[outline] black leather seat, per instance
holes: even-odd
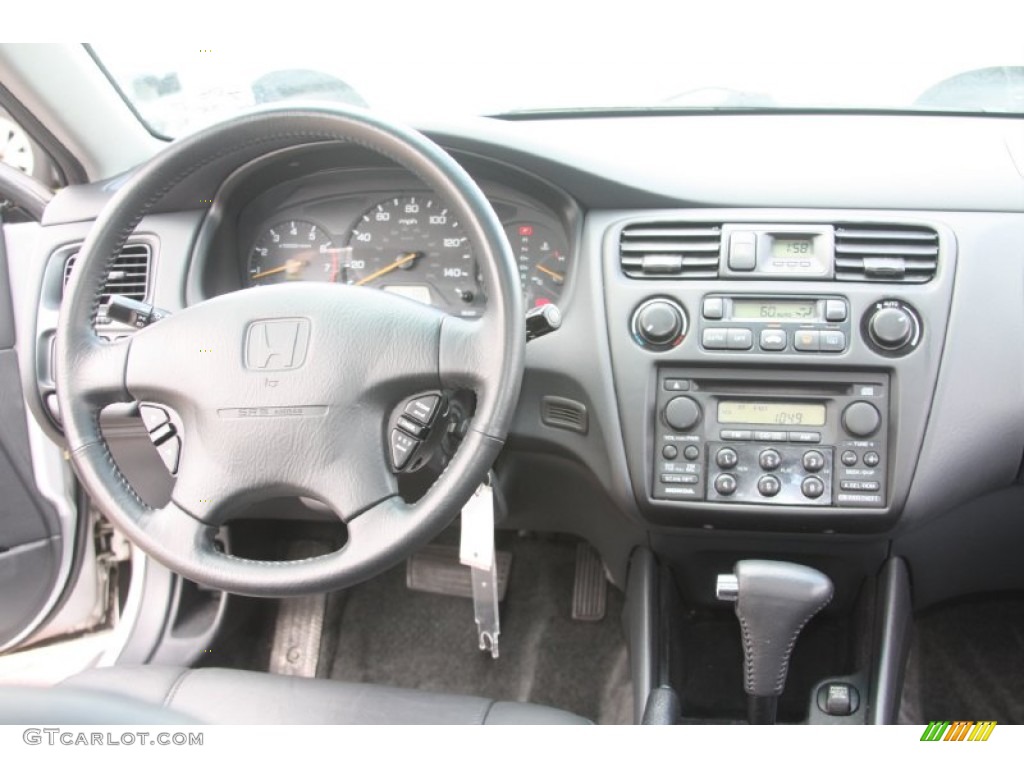
[[[97,694],[97,702],[129,699],[201,722],[223,724],[555,724],[586,724],[590,721],[560,710],[533,704],[501,702],[479,697],[436,693],[374,685],[292,677],[225,669],[189,669],[169,667],[141,666],[92,669],[74,676],[60,684],[65,692]]]

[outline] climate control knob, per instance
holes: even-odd
[[[632,328],[634,337],[642,346],[657,350],[665,350],[677,345],[685,335],[687,328],[686,313],[679,304],[669,299],[652,299],[639,306],[632,317]]]
[[[691,430],[701,420],[701,410],[696,401],[688,397],[674,397],[666,406],[664,416],[666,423],[675,430],[681,432]]]
[[[869,342],[880,352],[891,355],[901,355],[910,352],[917,343],[920,336],[920,322],[915,312],[903,302],[891,300],[876,305],[866,319],[865,328]]]

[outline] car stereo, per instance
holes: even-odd
[[[883,508],[887,494],[889,379],[886,373],[774,372],[770,378],[736,371],[711,371],[668,367],[658,370],[654,435],[653,498],[748,505]]]

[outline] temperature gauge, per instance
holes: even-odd
[[[505,230],[518,264],[524,296],[525,305],[527,309],[557,302],[561,295],[568,266],[568,244],[563,233],[542,224],[523,222],[506,225]]]

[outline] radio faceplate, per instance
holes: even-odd
[[[654,436],[653,499],[705,501],[724,504],[814,507],[882,508],[887,498],[889,379],[886,373],[776,372],[763,379],[752,373],[665,368],[658,370]]]

